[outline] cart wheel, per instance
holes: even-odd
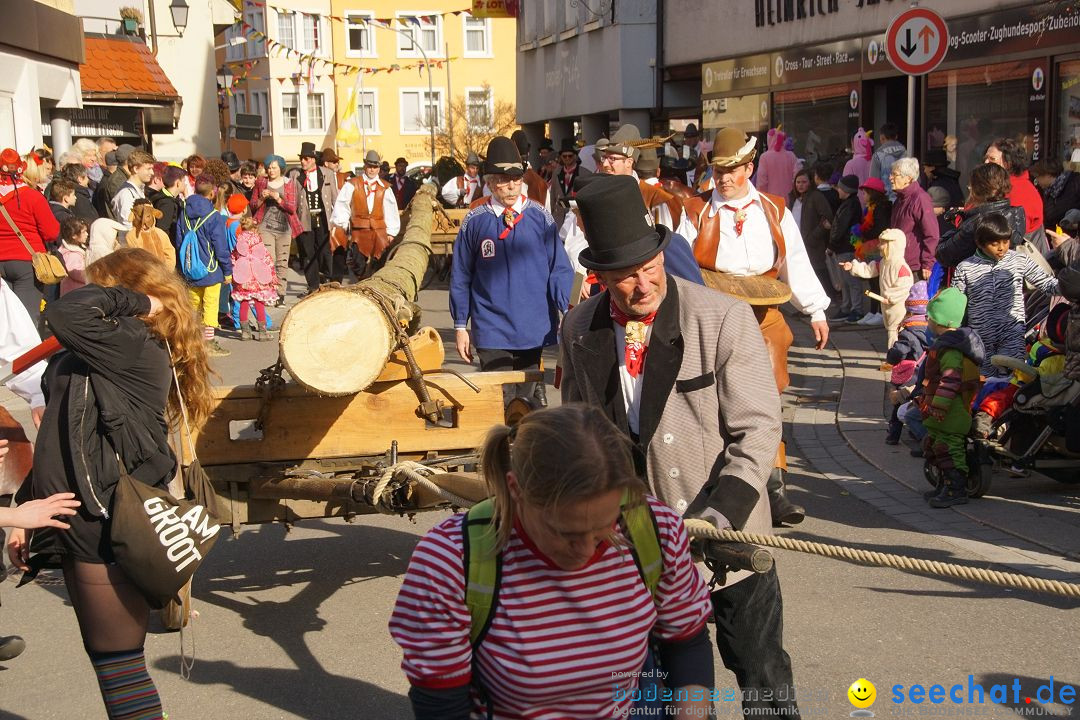
[[[939,469],[934,466],[929,460],[925,460],[923,468],[924,477],[932,487],[940,489],[943,482],[943,477]]]
[[[986,463],[976,463],[970,466],[967,483],[967,492],[969,497],[974,498],[983,497],[991,486],[993,465]]]
[[[163,627],[170,631],[179,631],[182,627],[187,625],[191,606],[191,580],[189,580],[179,592],[180,602],[170,600],[160,611],[160,616]]]
[[[967,490],[969,497],[975,498],[982,497],[989,490],[992,478],[992,473],[994,465],[993,457],[989,443],[982,439],[974,439],[970,444],[967,451],[967,458],[969,470],[967,484]]]

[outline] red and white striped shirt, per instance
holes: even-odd
[[[603,543],[585,568],[565,572],[546,558],[516,524],[503,556],[497,607],[489,630],[478,651],[477,663],[483,686],[492,699],[496,719],[622,718],[632,703],[626,694],[637,687],[650,634],[662,640],[683,640],[700,632],[711,609],[705,582],[692,563],[685,529],[678,515],[651,496],[646,498],[657,521],[664,568],[654,601],[644,583],[628,548]],[[428,688],[460,687],[471,681],[470,615],[465,602],[461,513],[430,530],[414,551],[389,624],[391,635],[404,651],[402,667],[412,684]],[[474,693],[474,715],[485,710]]]

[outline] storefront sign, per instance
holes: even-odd
[[[472,4],[472,8],[470,12],[473,17],[484,18],[516,18],[519,14],[519,0],[473,0]]]
[[[751,94],[746,96],[704,99],[702,106],[702,127],[706,129],[717,129],[723,127],[736,127],[748,133],[756,133],[767,129],[769,121],[769,111],[768,94]]]
[[[755,27],[773,26],[831,14],[839,12],[839,0],[755,0]]]
[[[87,106],[82,109],[70,109],[71,136],[86,136],[97,137],[104,136],[141,137],[140,109],[120,107]],[[47,122],[42,125],[43,134],[51,137],[51,125]]]
[[[1080,26],[1080,14],[1066,6],[1043,3],[1034,6],[949,20],[950,37],[948,55],[948,62],[978,60],[1005,54],[1059,46],[1074,46]]]
[[[773,86],[858,75],[861,68],[862,40],[855,39],[822,45],[793,49],[789,49],[772,54],[772,82]]]
[[[1031,159],[1033,163],[1043,158],[1046,153],[1045,147],[1047,140],[1045,124],[1046,100],[1046,83],[1047,69],[1043,61],[1032,61],[1031,66],[1030,82],[1028,100],[1028,123],[1031,139]]]
[[[705,64],[702,69],[702,91],[704,95],[741,90],[766,88],[770,86],[771,58],[767,53],[735,59],[719,61]]]

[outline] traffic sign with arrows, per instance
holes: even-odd
[[[949,35],[947,26],[943,18],[933,10],[922,8],[912,8],[894,18],[887,29],[886,36],[887,57],[896,69],[908,75],[922,75],[931,71],[941,63],[947,52]]]

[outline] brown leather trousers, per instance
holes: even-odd
[[[793,341],[793,335],[782,313],[774,306],[754,306],[753,309],[757,318],[770,360],[778,391],[782,393],[790,381],[787,366],[788,351]],[[786,470],[786,453],[785,444],[781,440],[774,466]]]

